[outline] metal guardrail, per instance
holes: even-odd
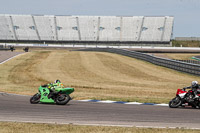
[[[190,63],[195,64],[199,64],[200,66],[200,61],[198,60],[176,60],[178,61]]]
[[[196,75],[200,76],[200,65],[196,64],[189,63],[175,60],[169,59],[158,57],[151,55],[139,52],[132,51],[123,49],[109,48],[89,48],[87,49],[80,49],[77,51],[92,51],[105,52],[114,53],[130,57],[146,61],[151,63],[154,64],[165,67],[175,70],[183,72],[194,75]]]

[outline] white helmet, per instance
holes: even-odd
[[[193,86],[191,87],[195,87],[199,84],[198,83],[197,81],[192,81],[191,85]]]

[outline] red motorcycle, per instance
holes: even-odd
[[[169,107],[172,108],[178,108],[180,106],[192,106],[194,108],[200,108],[200,97],[199,98],[194,98],[194,94],[192,90],[187,91],[184,89],[178,89],[176,95],[176,97],[172,99],[169,103]],[[199,97],[200,95],[200,93],[199,95],[198,93]]]

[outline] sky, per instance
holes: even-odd
[[[23,14],[30,15],[28,14],[37,15],[78,15],[104,16],[174,16],[173,37],[200,37],[200,0],[0,0],[0,14]]]

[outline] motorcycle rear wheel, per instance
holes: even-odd
[[[177,96],[178,97],[173,98],[169,103],[169,107],[172,108],[178,108],[182,103],[181,98]]]
[[[37,93],[30,98],[30,102],[31,104],[35,104],[39,103],[41,96],[39,93]]]
[[[60,105],[64,105],[68,103],[71,99],[69,95],[65,94],[61,94],[55,99],[56,103],[56,104]]]

